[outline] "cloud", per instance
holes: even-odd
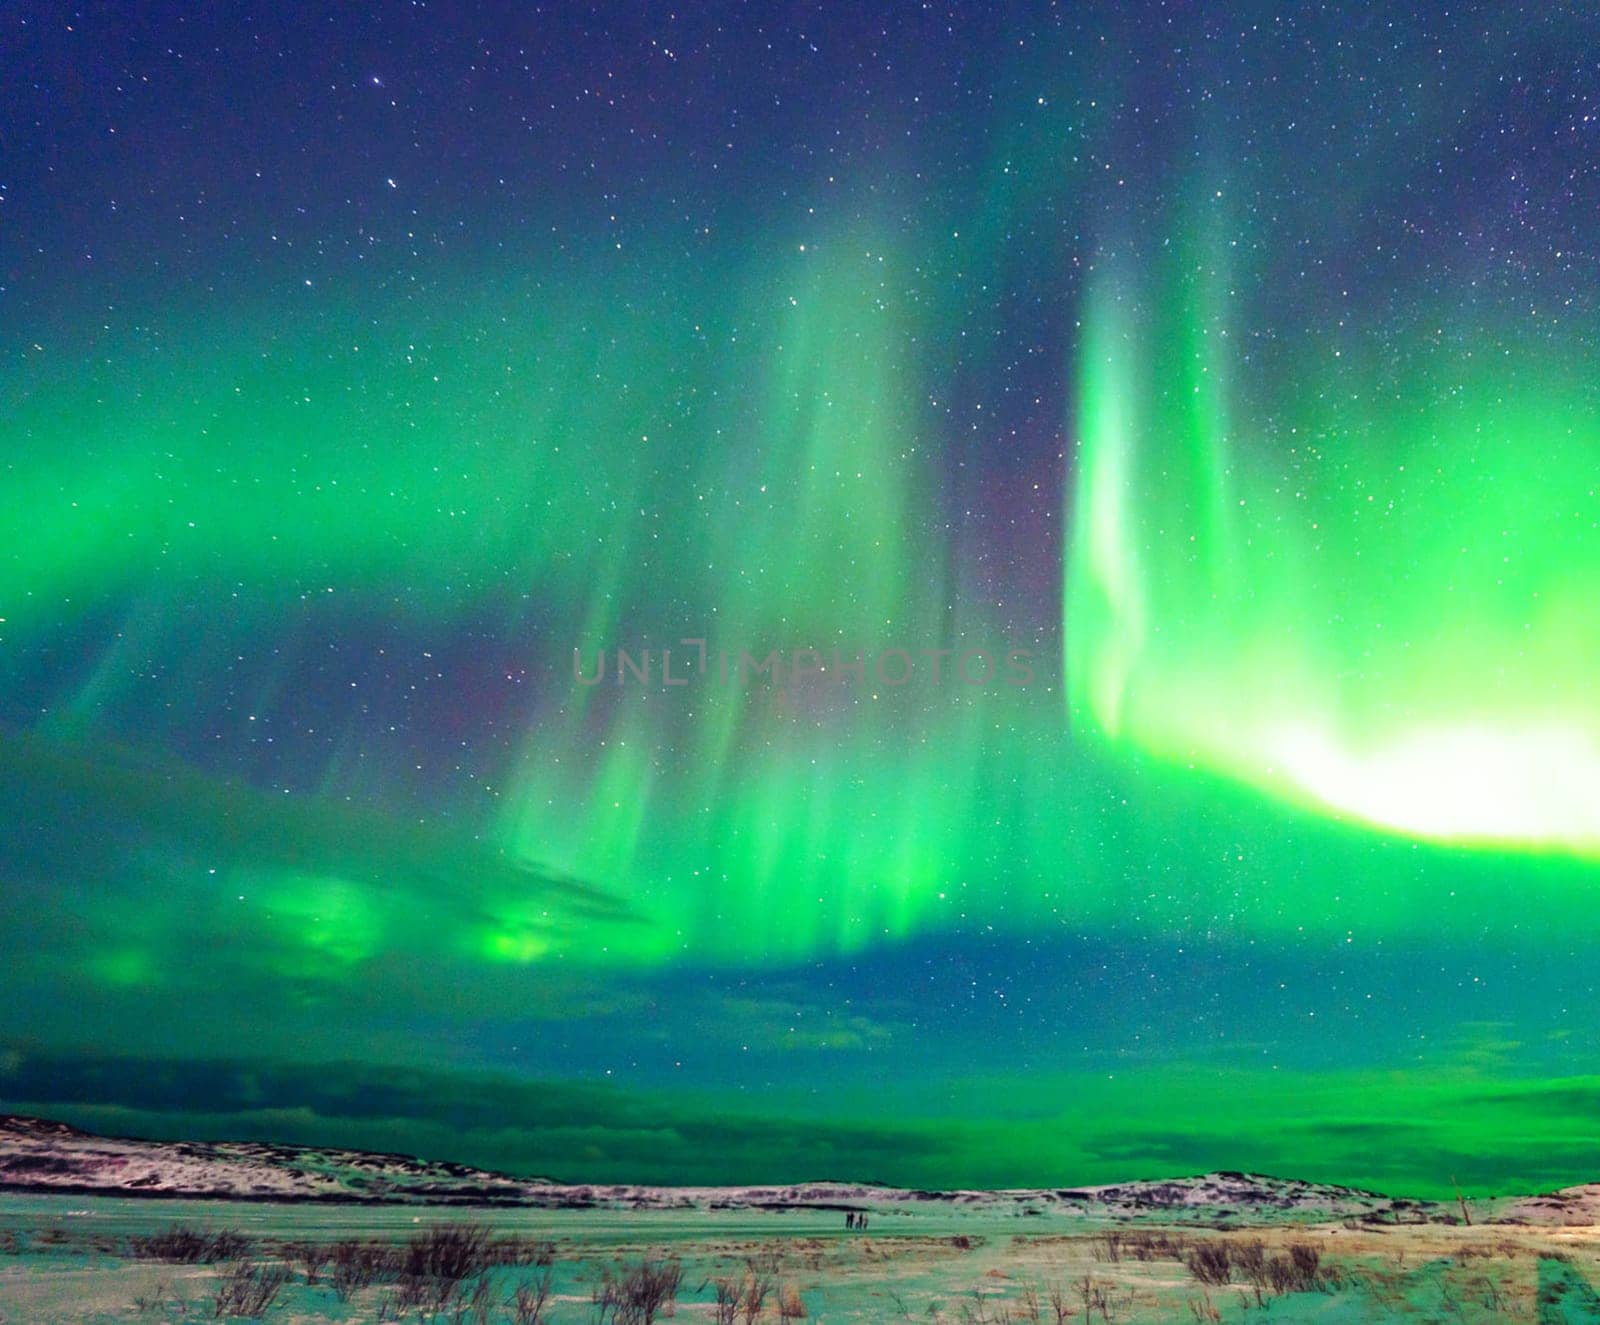
[[[219,780],[172,758],[149,756],[119,745],[55,743],[30,733],[5,733],[0,739],[0,792],[12,806],[17,831],[8,838],[6,851],[19,865],[31,862],[65,870],[74,863],[116,861],[129,852],[199,862],[210,860],[247,873],[331,877],[399,892],[413,903],[432,897],[469,909],[475,893],[480,917],[499,896],[542,900],[575,917],[623,921],[631,914],[620,900],[594,885],[487,850],[464,835],[424,825],[413,819],[327,798],[275,795],[238,781]]]
[[[0,1097],[8,1111],[41,1113],[98,1130],[166,1139],[262,1139],[393,1151],[455,1160],[517,1173],[588,1181],[691,1182],[770,1182],[935,1170],[951,1161],[937,1129],[870,1123],[829,1122],[744,1113],[687,1094],[629,1092],[598,1085],[512,1079],[343,1063],[294,1066],[236,1061],[166,1061],[119,1057],[71,1058],[12,1050],[0,1078]]]
[[[827,1003],[799,988],[778,989],[773,994],[788,993],[790,997],[724,997],[715,1003],[716,1024],[707,1028],[721,1039],[783,1051],[855,1051],[887,1046],[894,1040],[894,1024]]]
[[[1118,1085],[1098,1076],[997,1080],[997,1092],[1042,1090],[1058,1099],[1054,1115],[999,1119],[932,1115],[917,1105],[919,1093],[891,1085],[868,1097],[786,1087],[759,1098],[334,1061],[306,1064],[54,1054],[13,1045],[0,1058],[0,1108],[64,1119],[96,1130],[177,1139],[264,1139],[401,1152],[583,1182],[762,1183],[833,1177],[917,1186],[1054,1186],[1240,1169],[1357,1186],[1407,1196],[1449,1196],[1455,1177],[1471,1195],[1547,1189],[1595,1177],[1590,1123],[1600,1078],[1554,1085],[1387,1079],[1388,1094],[1377,1095],[1371,1073],[1286,1075],[1273,1090],[1237,1077],[1143,1076]]]

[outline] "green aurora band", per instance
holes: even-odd
[[[0,359],[0,795],[10,814],[0,839],[0,1102],[115,1130],[336,1140],[596,1180],[761,1181],[834,1175],[934,1185],[1069,1183],[1239,1166],[1431,1195],[1593,1179],[1600,1028],[1591,1024],[1600,846],[1600,426],[1590,289],[1560,255],[1505,258],[1491,168],[1585,233],[1563,164],[1503,143],[1492,26],[1463,16],[1404,50],[1430,82],[1319,83],[1333,48],[1356,65],[1396,37],[1322,16],[1313,41],[1259,23],[1239,39],[1262,80],[1229,80],[1185,37],[1210,98],[1161,117],[1140,80],[1166,78],[1131,13],[1107,7],[1048,43],[997,30],[990,112],[951,102],[927,143],[873,109],[887,148],[747,198],[731,182],[701,223],[671,178],[613,234],[537,174],[509,210],[407,198],[372,260],[310,262],[307,245],[161,254],[172,289],[41,277],[46,251],[16,263],[37,314]],[[580,684],[572,655],[691,653],[690,637],[729,654],[1030,649],[1032,685]],[[1587,15],[1556,12],[1522,50],[1552,63],[1594,45]]]
[[[1264,402],[1222,307],[1190,278],[1174,299],[1155,291],[1147,314],[1136,283],[1107,277],[1090,297],[1081,359],[1080,474],[1065,578],[1069,649],[1065,678],[1073,715],[1102,736],[1192,768],[1208,768],[1315,811],[1437,841],[1594,856],[1600,848],[1600,719],[1592,673],[1600,651],[1600,563],[1594,462],[1600,422],[1579,355],[1553,358],[1547,348],[1483,348],[1484,371],[1409,365],[1404,379],[1377,363],[1346,364],[1336,343],[1322,369]],[[1431,340],[1455,341],[1443,312]]]
[[[577,683],[571,652],[672,647],[691,636],[729,652],[1053,645],[1057,629],[991,612],[961,579],[960,541],[931,538],[925,514],[937,490],[906,346],[920,342],[904,258],[884,239],[852,232],[729,280],[722,300],[668,290],[598,316],[587,302],[535,285],[485,297],[466,283],[430,316],[322,317],[261,341],[245,327],[183,348],[119,349],[85,380],[35,383],[17,422],[31,441],[5,492],[12,542],[6,631],[22,637],[54,602],[117,613],[112,642],[36,726],[65,740],[138,708],[144,747],[176,749],[196,721],[248,768],[264,725],[291,721],[295,674],[345,616],[447,633],[489,617],[506,661],[497,685],[539,689],[489,741],[465,739],[447,768],[475,770],[465,793],[434,758],[384,749],[382,694],[342,716],[296,796],[433,808],[527,870],[590,882],[629,907],[632,918],[571,928],[543,894],[491,881],[481,905],[427,935],[487,963],[535,963],[559,950],[602,962],[792,960],[964,926],[975,907],[1006,928],[1064,919],[1093,928],[1127,923],[1129,879],[1159,876],[1176,819],[1106,837],[1099,825],[1107,799],[1181,805],[1162,762],[1238,780],[1317,816],[1497,851],[1592,854],[1597,844],[1595,712],[1584,666],[1600,639],[1584,598],[1600,580],[1592,485],[1593,411],[1567,389],[1571,366],[1507,352],[1482,379],[1388,378],[1343,358],[1293,388],[1254,380],[1232,347],[1216,281],[1158,272],[1146,288],[1107,269],[1088,295],[1080,347],[1079,454],[1063,576],[1067,723],[1042,665],[1032,689],[696,684],[684,691]],[[305,948],[285,970],[351,966],[399,941],[405,928],[380,878],[243,863],[223,875]],[[1207,913],[1263,935],[1318,927],[1316,903],[1289,918],[1276,899],[1272,859],[1295,860],[1300,830],[1220,788],[1204,792],[1250,820],[1214,833],[1254,842],[1248,890],[1230,869],[1140,894],[1139,923],[1180,927]],[[1434,892],[1371,874],[1364,923],[1403,935],[1433,924]],[[216,693],[229,660],[255,657],[253,694]],[[132,951],[101,969],[135,972],[152,964]],[[1251,431],[1282,446],[1241,447]]]

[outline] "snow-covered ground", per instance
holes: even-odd
[[[677,1280],[654,1320],[704,1321],[733,1320],[767,1321],[983,1323],[1193,1321],[1600,1321],[1600,1230],[1591,1223],[1600,1187],[1473,1205],[1470,1226],[1455,1204],[1408,1202],[1346,1189],[1237,1174],[1048,1191],[931,1193],[834,1182],[742,1189],[563,1186],[390,1156],[277,1146],[170,1144],[102,1139],[53,1124],[9,1119],[0,1128],[0,1250],[0,1324],[227,1319],[229,1291],[281,1278],[259,1316],[288,1325],[381,1321],[518,1322],[514,1294],[548,1287],[542,1309],[519,1324],[597,1322],[608,1281],[622,1298],[648,1266]],[[471,1263],[456,1279],[417,1269],[438,1228],[443,1240],[476,1239]],[[626,1310],[604,1314],[609,1325],[629,1325]],[[846,1228],[846,1215],[863,1213],[868,1228]]]
[[[866,1232],[847,1231],[831,1211],[699,1210],[431,1210],[417,1206],[161,1200],[55,1195],[0,1195],[0,1319],[10,1325],[213,1320],[234,1276],[278,1272],[287,1278],[259,1318],[291,1325],[380,1321],[514,1322],[516,1289],[550,1285],[540,1320],[565,1325],[598,1321],[595,1296],[645,1265],[676,1268],[677,1288],[657,1320],[717,1322],[718,1297],[765,1285],[755,1323],[924,1321],[939,1325],[1010,1322],[1277,1321],[1600,1321],[1600,1238],[1594,1229],[1521,1226],[1278,1222],[1224,1231],[1148,1213],[1131,1219],[1020,1217],[995,1211],[882,1213]],[[406,1294],[408,1243],[425,1244],[440,1221],[456,1227],[481,1223],[490,1251],[460,1282],[410,1281],[427,1301],[446,1296],[442,1311],[413,1305],[396,1315]],[[162,1258],[173,1228],[231,1242],[218,1264]],[[339,1280],[339,1241],[347,1261],[369,1254],[384,1265],[372,1279]],[[1315,1267],[1299,1281],[1274,1283],[1296,1256]],[[1206,1250],[1225,1267],[1223,1282],[1206,1282],[1200,1255]],[[481,1316],[468,1306],[481,1281]]]

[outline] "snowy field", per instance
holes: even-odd
[[[1223,1230],[1149,1217],[1109,1220],[1053,1215],[1030,1218],[983,1209],[921,1212],[871,1211],[867,1230],[847,1230],[842,1212],[430,1210],[409,1206],[316,1205],[39,1195],[0,1196],[0,1316],[7,1325],[83,1322],[260,1319],[278,1322],[479,1322],[814,1321],[1046,1322],[1229,1321],[1600,1321],[1600,1238],[1592,1227],[1467,1226],[1293,1222]]]

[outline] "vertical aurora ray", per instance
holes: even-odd
[[[631,940],[630,952],[659,957],[731,943],[786,958],[907,935],[960,868],[974,773],[961,765],[976,701],[945,691],[904,697],[871,682],[841,686],[819,678],[801,687],[739,676],[742,658],[816,648],[826,661],[940,646],[970,615],[950,616],[942,546],[924,533],[932,495],[914,393],[915,364],[905,361],[906,313],[891,296],[905,277],[894,245],[865,233],[845,233],[749,280],[732,304],[730,354],[750,364],[739,391],[699,419],[705,442],[678,488],[680,546],[664,558],[658,543],[624,545],[615,581],[598,586],[575,646],[591,674],[599,653],[609,652],[612,671],[598,687],[577,683],[564,656],[557,681],[561,717],[530,725],[503,825],[510,848],[531,857],[550,853],[579,877],[628,880],[632,895],[666,923]],[[671,650],[693,693],[616,686],[615,650],[638,656]],[[651,602],[627,586],[660,581],[670,561],[671,594]],[[581,815],[571,816],[572,768],[584,765]],[[703,638],[707,670],[700,673],[696,647],[680,641]],[[950,752],[948,763],[925,753],[934,742]],[[632,592],[631,607],[601,611]]]
[[[1409,352],[1395,370],[1374,363],[1299,365],[1294,381],[1272,383],[1270,411],[1260,404],[1267,387],[1228,337],[1225,318],[1157,279],[1140,285],[1108,275],[1091,294],[1082,348],[1075,531],[1065,571],[1071,712],[1109,740],[1241,780],[1300,805],[1404,834],[1443,842],[1600,853],[1600,718],[1589,674],[1600,651],[1600,622],[1590,606],[1600,575],[1593,459],[1600,444],[1600,414],[1582,381],[1580,348],[1516,347],[1480,334],[1478,352]],[[1436,337],[1445,345],[1476,343],[1467,327]]]
[[[13,16],[0,69],[7,119],[0,208],[0,1101],[93,1124],[374,1145],[582,1178],[1054,1183],[1238,1166],[1423,1192],[1452,1171],[1486,1189],[1592,1179],[1600,825],[1600,419],[1594,84],[1600,13],[1581,7],[1138,6],[807,9],[346,8],[303,22],[216,6]],[[1033,686],[659,683],[662,650],[687,671],[693,637],[726,654],[1031,647]],[[572,650],[652,652],[652,684],[577,684]]]

